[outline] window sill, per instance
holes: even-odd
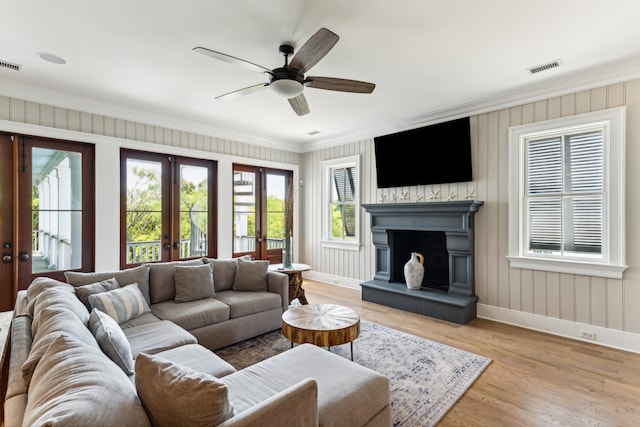
[[[506,256],[510,263],[510,267],[514,268],[536,270],[582,275],[602,277],[616,279],[622,279],[623,273],[628,266],[624,265],[606,264],[595,263],[580,261],[559,260],[514,256]]]
[[[355,251],[359,251],[360,246],[360,242],[350,242],[330,240],[322,240],[321,245],[324,248],[341,249]]]

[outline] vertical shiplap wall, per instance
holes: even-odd
[[[269,148],[180,130],[167,128],[84,112],[47,105],[4,96],[0,96],[0,119],[79,132],[113,137],[136,141],[179,147],[252,159],[292,164],[298,164],[300,155],[297,153]]]
[[[312,265],[315,272],[331,277],[352,279],[362,281],[372,279],[374,272],[374,255],[371,240],[369,214],[361,210],[362,245],[359,252],[322,248],[321,240],[322,161],[357,154],[361,156],[360,186],[362,203],[378,203],[385,197],[387,201],[407,195],[408,202],[472,198],[486,202],[476,216],[476,292],[482,304],[511,310],[633,333],[640,333],[640,254],[640,184],[640,79],[618,84],[582,91],[471,117],[472,155],[474,181],[469,183],[422,186],[378,190],[376,186],[373,141],[367,140],[307,153],[303,157],[301,171],[304,184],[300,191],[302,198],[302,215],[301,259]],[[627,106],[626,157],[626,260],[629,267],[622,280],[510,268],[506,258],[508,249],[507,221],[508,157],[508,127],[609,108]],[[407,145],[409,154],[418,147]]]

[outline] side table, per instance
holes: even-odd
[[[282,264],[272,264],[269,266],[269,270],[287,274],[289,278],[289,304],[293,300],[297,298],[301,304],[305,305],[309,303],[306,298],[304,289],[302,287],[303,281],[301,272],[310,270],[311,266],[306,264],[294,263],[291,268],[284,268]]]

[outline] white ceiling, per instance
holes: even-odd
[[[100,1],[0,0],[0,60],[22,65],[20,72],[0,67],[0,94],[101,114],[301,152],[337,143],[356,140],[547,96],[640,76],[640,1],[636,0],[279,0],[118,0]],[[322,26],[340,35],[340,41],[307,75],[335,77],[373,82],[377,88],[369,95],[336,92],[308,88],[304,91],[312,113],[298,118],[284,99],[267,90],[231,100],[215,101],[216,96],[268,80],[264,75],[192,52],[192,47],[201,46],[272,68],[284,65],[277,46],[286,42],[299,47]],[[526,68],[559,59],[563,66],[532,76]],[[38,51],[52,53],[66,59],[66,65],[50,64],[37,56]]]

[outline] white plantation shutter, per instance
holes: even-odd
[[[550,253],[602,254],[603,235],[604,175],[604,133],[602,128],[585,132],[547,136],[527,141],[526,158],[526,200],[528,236],[528,250],[533,253]]]

